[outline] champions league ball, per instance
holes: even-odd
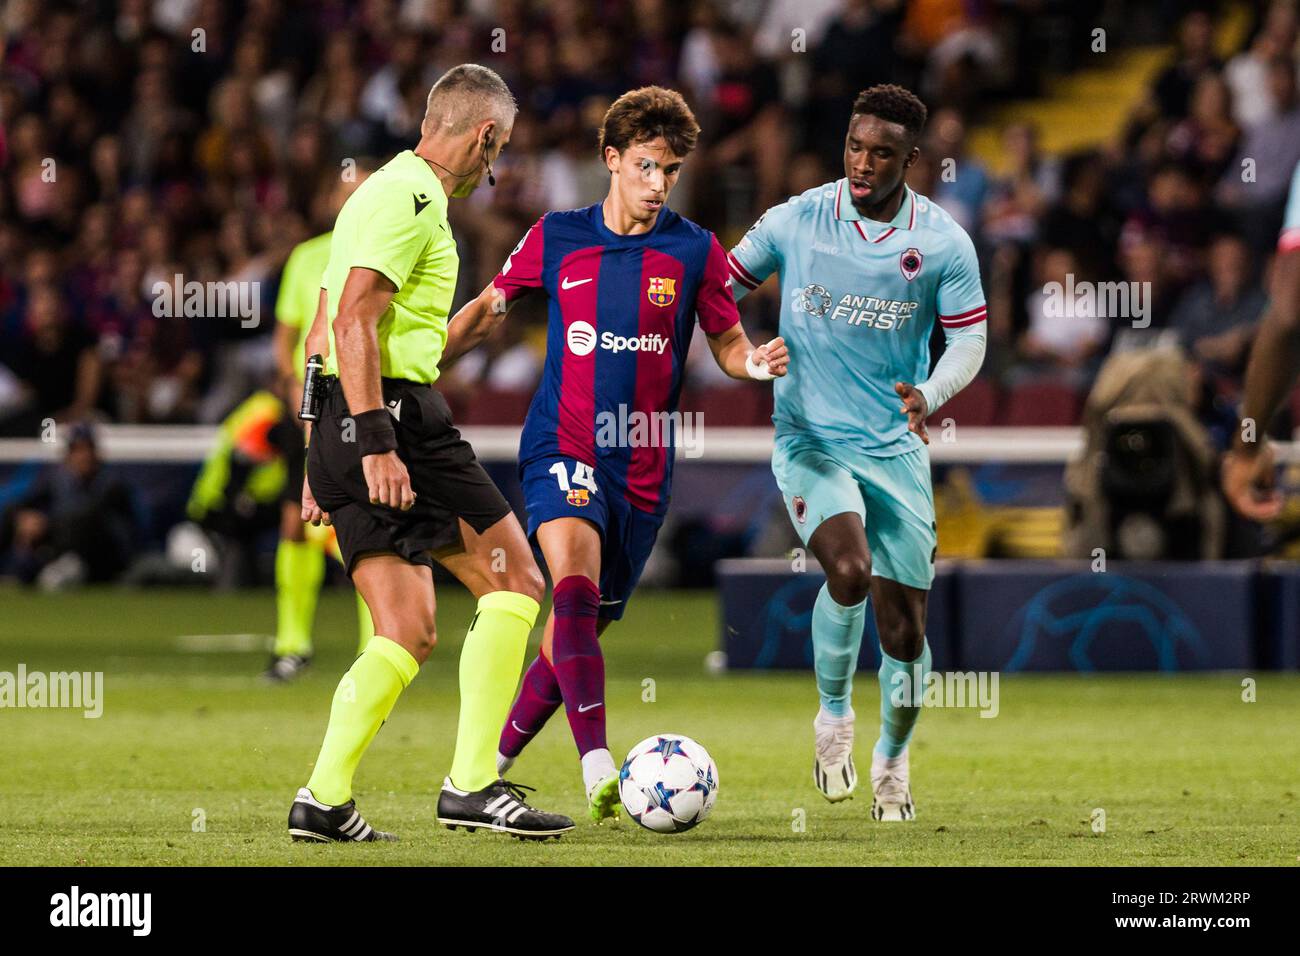
[[[716,765],[703,747],[690,738],[674,734],[660,734],[646,739],[632,748],[622,766],[619,775],[619,791],[622,804],[628,815],[640,825],[655,832],[672,833],[691,829],[707,817],[715,802],[718,790],[718,775]]]

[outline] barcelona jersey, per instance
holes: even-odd
[[[669,501],[675,442],[674,416],[682,387],[684,367],[696,322],[709,334],[723,333],[740,321],[728,281],[727,254],[711,232],[664,208],[650,231],[635,235],[617,235],[604,224],[601,202],[579,210],[547,213],[529,229],[492,283],[509,303],[533,289],[543,289],[548,299],[547,352],[541,384],[531,404],[521,436],[519,463],[522,472],[530,462],[562,456],[591,466],[605,493],[618,493],[640,511],[663,514]]]

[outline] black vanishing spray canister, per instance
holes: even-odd
[[[323,372],[323,360],[320,354],[312,354],[307,360],[304,380],[302,401],[298,416],[300,420],[313,422],[317,420],[320,410],[322,398],[320,387],[320,377]]]

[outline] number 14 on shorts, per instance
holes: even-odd
[[[583,506],[587,504],[591,495],[598,492],[592,466],[579,461],[573,462],[573,473],[571,479],[568,473],[567,463],[560,461],[552,465],[549,471],[556,476],[557,483],[561,491],[566,492],[566,499],[570,505]]]

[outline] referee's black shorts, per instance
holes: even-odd
[[[428,385],[397,379],[382,379],[383,401],[394,418],[398,455],[407,468],[416,500],[408,512],[370,503],[359,448],[341,387],[335,377],[321,379],[325,393],[318,420],[313,424],[307,460],[308,483],[319,506],[330,515],[349,575],[358,557],[370,553],[394,553],[411,563],[433,566],[433,554],[455,553],[464,549],[458,518],[480,534],[509,513],[511,508],[452,423],[450,410],[442,396]],[[344,429],[352,440],[344,441]]]
[[[281,421],[272,427],[268,437],[272,446],[278,449],[284,458],[286,466],[286,481],[280,497],[281,502],[300,505],[305,474],[306,453],[303,430],[296,417],[296,410],[289,410]]]

